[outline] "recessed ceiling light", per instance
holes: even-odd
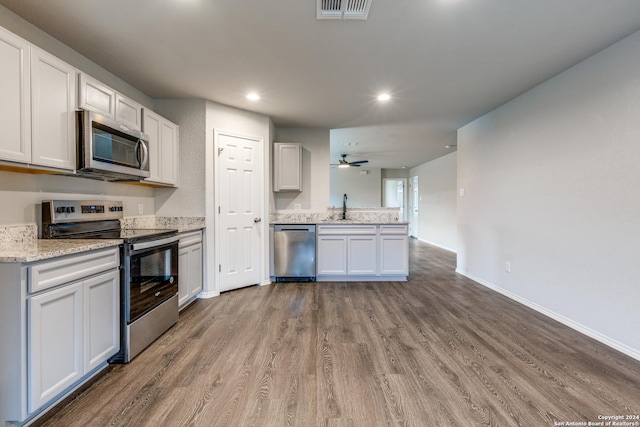
[[[391,97],[388,93],[382,93],[377,96],[377,100],[380,101],[385,102],[383,101],[388,101],[392,98]]]
[[[246,95],[247,100],[256,101],[260,99],[260,97],[257,93],[253,92]]]

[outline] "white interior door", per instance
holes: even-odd
[[[220,291],[226,291],[259,283],[262,248],[262,235],[260,231],[262,224],[262,214],[261,203],[263,191],[262,182],[262,144],[260,140],[226,133],[216,132],[216,143],[218,159],[216,194],[218,215],[217,240],[218,279]]]

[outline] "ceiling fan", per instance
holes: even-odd
[[[339,163],[337,164],[331,164],[331,166],[337,166],[340,168],[356,167],[360,167],[363,164],[368,163],[368,160],[362,160],[358,161],[350,162],[346,160],[347,154],[341,154],[341,159],[339,159]]]

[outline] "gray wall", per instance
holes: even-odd
[[[457,170],[457,155],[455,152],[411,169],[410,173],[411,177],[418,176],[418,185],[420,197],[419,206],[419,220],[417,226],[413,225],[413,229],[417,231],[417,238],[421,240],[451,251],[457,251],[457,201],[456,192]]]
[[[640,90],[640,33],[635,33],[463,128],[458,131],[458,188],[465,188],[465,196],[458,198],[458,271],[640,359],[640,309],[640,274],[637,267],[640,253]],[[511,263],[511,274],[504,271],[507,260]]]
[[[156,100],[154,109],[160,114],[179,125],[179,167],[178,188],[159,188],[155,190],[156,202],[156,214],[166,216],[205,216],[205,191],[206,157],[205,147],[206,141],[206,101],[199,99],[189,99],[185,100]]]
[[[350,207],[382,207],[382,181],[380,168],[369,168],[364,167],[340,168],[336,167],[331,169],[330,176],[330,206],[342,206],[343,194],[347,193],[348,197],[347,205]],[[368,174],[361,174],[366,171]]]

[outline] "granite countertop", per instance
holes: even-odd
[[[74,254],[88,251],[98,249],[117,246],[124,242],[119,239],[96,240],[94,239],[42,239],[36,240],[30,244],[14,245],[10,246],[6,245],[0,246],[0,263],[21,263],[39,261],[66,255]]]
[[[409,221],[392,221],[376,220],[348,219],[344,220],[338,219],[328,219],[324,220],[321,220],[306,222],[298,220],[280,220],[274,221],[270,223],[271,225],[282,224],[304,224],[327,225],[407,225]]]
[[[177,229],[179,233],[184,233],[192,231],[197,231],[202,230],[207,227],[203,225],[188,225],[184,226],[179,226],[171,229]]]

